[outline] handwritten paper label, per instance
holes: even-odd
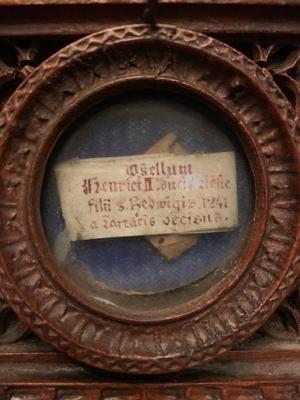
[[[110,158],[78,159],[60,164],[56,167],[56,175],[63,214],[71,240],[86,240],[100,238],[189,233],[232,230],[238,223],[238,215],[235,160],[233,151],[217,153],[185,155],[167,154],[150,154]]]

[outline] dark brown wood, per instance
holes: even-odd
[[[110,370],[131,373],[160,373],[195,367],[221,354],[236,342],[249,336],[266,320],[291,289],[298,274],[298,260],[296,256],[299,238],[298,223],[298,195],[295,177],[299,170],[299,159],[295,147],[295,117],[289,104],[270,76],[247,58],[229,46],[201,34],[170,26],[160,26],[153,30],[145,25],[133,25],[103,31],[66,47],[34,71],[4,107],[2,114],[1,179],[2,236],[1,241],[1,291],[22,320],[41,337],[72,356],[91,365]],[[84,295],[57,268],[43,234],[39,214],[39,193],[46,161],[63,128],[94,102],[126,88],[158,87],[173,91],[188,92],[212,102],[230,118],[244,146],[253,170],[256,189],[256,208],[254,224],[247,247],[233,271],[206,293],[182,305],[147,314],[101,304]],[[76,57],[76,67],[71,63]]]
[[[189,3],[158,3],[157,19],[159,23],[165,23],[187,28],[211,35],[217,35],[224,40],[225,35],[232,37],[238,34],[240,40],[259,38],[263,40],[276,36],[278,40],[290,43],[299,40],[300,34],[300,5],[298,1],[289,6],[267,6],[264,1],[260,1],[260,6],[238,1],[235,3],[223,4],[209,1],[205,4],[201,2]],[[138,23],[143,22],[145,3],[132,3],[124,2],[120,3],[88,4],[67,5],[62,4],[54,6],[45,1],[44,5],[12,6],[0,6],[0,37],[12,38],[19,37],[33,37],[37,38],[58,37],[77,37],[94,33],[100,30],[119,25]]]
[[[202,400],[298,400],[300,396],[300,360],[299,337],[300,331],[299,294],[296,289],[286,301],[282,301],[283,295],[276,303],[282,302],[281,306],[264,325],[262,331],[241,347],[228,352],[213,363],[207,363],[193,371],[149,378],[133,377],[106,373],[80,364],[32,337],[13,315],[5,304],[0,310],[0,399],[28,400],[43,399],[67,400],[74,399],[110,399]],[[300,96],[299,77],[300,4],[297,0],[243,1],[209,1],[165,3],[159,6],[158,21],[195,30],[216,36],[243,52],[259,66],[268,69],[292,105],[296,124],[294,143],[299,145]],[[12,6],[16,2],[0,2],[0,37],[8,39],[4,46],[11,46],[18,55],[13,62],[6,57],[0,66],[0,78],[1,100],[4,104],[8,96],[24,78],[30,74],[35,66],[49,55],[77,37],[96,32],[101,29],[142,21],[145,6],[139,2],[124,2],[89,4],[77,1],[63,5],[25,5]],[[38,49],[38,58],[17,50],[19,43],[11,39],[38,38],[39,46],[31,42],[32,48]],[[18,303],[20,313],[32,313],[22,307],[22,303]],[[277,182],[278,192],[282,191],[282,184]],[[40,335],[45,337],[45,332],[41,329]],[[1,56],[6,53],[3,46]]]
[[[224,400],[250,399],[255,400],[299,400],[299,353],[290,351],[279,350],[276,358],[273,351],[262,351],[259,358],[255,357],[256,350],[233,351],[224,356],[217,362],[205,365],[201,369],[182,374],[168,375],[157,377],[142,377],[111,374],[87,368],[70,360],[65,355],[43,351],[39,348],[39,352],[32,353],[31,357],[25,352],[19,355],[19,360],[22,356],[22,364],[15,356],[6,355],[1,358],[0,373],[1,381],[2,399],[10,399],[14,396],[21,400],[42,399],[46,396],[52,396],[55,400],[75,398],[84,399],[136,399],[178,400],[195,399]]]
[[[279,399],[290,400],[295,400],[299,397],[299,392],[297,384],[282,385],[278,382],[259,386],[253,386],[250,384],[244,386],[240,385],[235,386],[215,385],[210,386],[200,385],[182,385],[162,386],[158,388],[147,385],[140,386],[134,389],[130,386],[120,387],[116,388],[112,387],[104,387],[87,389],[83,387],[69,389],[62,387],[48,389],[37,387],[36,389],[16,388],[7,389],[7,399],[16,399],[25,400],[29,398],[33,400],[64,400],[74,398],[81,400],[95,400],[100,398],[104,400],[168,400],[172,399],[191,400],[236,400],[240,399],[251,400],[275,400]]]

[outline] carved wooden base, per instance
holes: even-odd
[[[161,385],[158,388],[157,385],[140,385],[136,387],[129,385],[120,388],[107,385],[93,385],[89,388],[84,385],[80,384],[75,388],[69,389],[60,385],[50,386],[46,388],[42,385],[30,388],[19,387],[5,389],[5,388],[0,389],[0,393],[1,399],[18,400],[88,400],[174,400],[178,399],[183,400],[298,400],[300,395],[299,388],[299,382],[293,382],[288,384],[278,383],[267,383],[259,386],[255,385],[241,383],[236,385],[228,384],[187,384]]]
[[[232,351],[217,362],[206,365],[202,369],[179,374],[148,378],[112,374],[88,368],[74,362],[63,355],[27,342],[28,350],[21,353],[16,344],[14,352],[3,353],[0,358],[0,400],[7,400],[180,400],[298,400],[300,396],[300,345],[297,350],[281,349],[274,350],[268,349],[241,349]]]

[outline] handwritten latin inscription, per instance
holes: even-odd
[[[238,216],[235,157],[232,151],[219,153],[186,155],[164,154],[151,154],[111,158],[102,158],[78,160],[78,159],[63,163],[57,166],[56,173],[63,214],[71,240],[86,240],[100,238],[183,233],[193,233],[230,230],[238,225]]]

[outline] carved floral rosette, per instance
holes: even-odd
[[[295,146],[295,118],[288,102],[268,72],[231,47],[202,34],[170,26],[161,25],[153,29],[145,25],[132,25],[105,30],[75,42],[58,52],[38,67],[24,82],[6,104],[1,116],[0,237],[1,262],[0,271],[1,292],[21,319],[40,337],[71,356],[93,366],[119,372],[149,374],[163,373],[195,367],[217,356],[232,347],[234,343],[247,337],[261,326],[292,288],[298,273],[299,217],[298,188],[299,159]],[[118,92],[123,88],[158,87],[192,94],[212,104],[224,113],[236,128],[249,160],[255,184],[255,215],[252,231],[245,250],[232,271],[215,286],[188,304],[165,310],[154,317],[136,318],[123,312],[114,314],[89,298],[65,277],[56,265],[44,235],[39,214],[39,201],[44,169],[48,158],[63,129],[95,102]]]

